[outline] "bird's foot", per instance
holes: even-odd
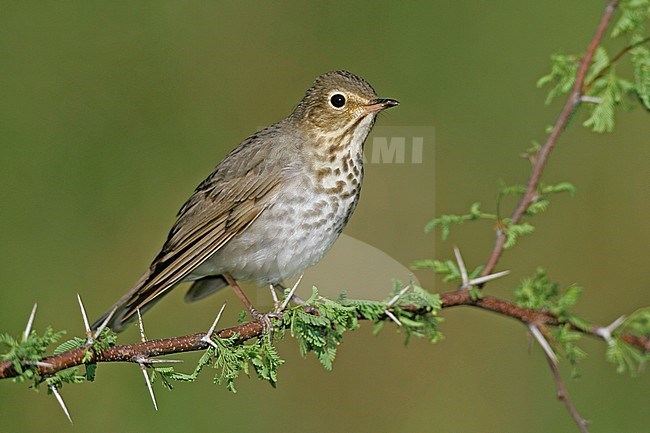
[[[275,311],[264,313],[260,312],[254,308],[250,308],[249,312],[254,320],[260,322],[263,328],[263,333],[269,335],[272,340],[274,329],[271,319],[280,319],[283,315],[280,313]]]

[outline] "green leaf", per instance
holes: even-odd
[[[587,120],[583,122],[584,126],[592,129],[592,131],[600,133],[606,132],[610,132],[614,129],[615,121],[615,107],[621,103],[621,91],[614,68],[612,67],[606,76],[595,81],[594,85],[590,89],[589,96],[597,98],[601,101],[594,104],[589,104],[591,115]]]
[[[613,338],[609,343],[605,358],[610,362],[616,365],[616,369],[617,373],[625,373],[627,370],[631,376],[637,376],[639,368],[643,363],[647,362],[650,357],[646,354],[644,355],[628,344],[618,338]]]
[[[56,343],[65,333],[65,331],[54,332],[49,325],[41,336],[33,329],[26,339],[21,338],[17,339],[7,334],[0,334],[0,345],[5,346],[7,351],[0,353],[0,361],[10,361],[18,374],[12,381],[17,382],[34,381],[35,389],[40,382],[40,377],[37,366],[31,364],[42,360],[50,345]]]
[[[78,367],[74,367],[69,369],[57,372],[55,375],[45,378],[43,382],[47,384],[48,388],[48,394],[52,393],[51,392],[51,388],[53,386],[60,390],[65,383],[75,384],[82,383],[86,381],[86,376],[77,374],[78,370]]]
[[[619,335],[622,333],[628,333],[638,337],[646,338],[650,338],[650,307],[646,307],[638,310],[628,316],[625,320],[615,331],[615,335]]]
[[[506,237],[506,241],[504,244],[504,249],[508,249],[514,246],[520,237],[524,235],[532,233],[536,229],[532,225],[526,222],[521,223],[517,224],[512,224],[509,219],[504,220],[504,224],[503,230]]]
[[[631,51],[634,77],[635,80],[634,85],[636,94],[646,109],[650,111],[650,49],[643,46],[639,46]]]
[[[341,341],[345,331],[358,327],[357,311],[353,301],[345,299],[345,305],[322,298],[313,297],[315,301],[312,306],[317,309],[319,314],[311,314],[303,311],[301,307],[294,307],[285,315],[290,326],[291,335],[297,338],[302,356],[306,356],[309,352],[313,352],[321,363],[327,370],[331,370],[336,356],[336,350]],[[373,307],[369,305],[366,311],[369,315],[373,313]]]
[[[557,300],[556,305],[551,310],[556,314],[564,314],[570,308],[574,306],[578,301],[582,292],[582,288],[578,286],[570,286]]]
[[[518,196],[524,194],[526,190],[526,185],[521,184],[509,185],[502,184],[499,189],[500,196]]]
[[[90,364],[86,365],[86,372],[85,377],[87,381],[94,381],[96,373],[97,364]]]
[[[529,205],[529,206],[526,210],[526,214],[531,216],[546,211],[549,205],[550,205],[550,201],[546,199],[541,198]]]
[[[577,365],[580,360],[584,359],[587,355],[576,343],[582,338],[582,334],[572,331],[570,325],[566,324],[555,329],[552,333],[553,338],[559,347],[561,355],[573,365],[572,376],[575,377],[578,375]]]
[[[595,51],[592,60],[588,74],[585,81],[587,83],[591,82],[594,78],[610,65],[610,59],[606,49],[600,45]]]
[[[549,92],[544,103],[549,104],[557,97],[569,93],[574,85],[575,77],[577,73],[578,61],[577,57],[572,55],[566,55],[557,53],[551,56],[552,65],[550,73],[540,78],[537,83],[537,87],[542,87],[548,84],[555,84]]]
[[[411,269],[422,269],[431,270],[440,275],[444,275],[443,282],[450,282],[461,279],[461,275],[456,263],[450,260],[440,261],[442,260],[420,260],[411,264]]]
[[[568,192],[569,196],[573,197],[576,190],[574,185],[568,182],[561,182],[557,184],[551,185],[541,184],[539,189],[542,194],[557,193]]]
[[[645,30],[645,23],[648,18],[650,18],[650,0],[623,0],[620,5],[621,14],[619,18],[613,25],[611,33],[612,37],[617,37],[627,33],[635,36],[642,34]]]
[[[532,277],[524,278],[515,290],[515,299],[517,304],[524,307],[539,311],[548,311],[560,317],[561,319],[568,320],[572,323],[579,323],[579,319],[571,317],[567,314],[569,309],[575,305],[579,298],[583,288],[576,286],[571,286],[566,290],[561,293],[559,284],[550,281],[548,277],[545,269],[540,267],[536,269],[536,274]],[[586,324],[586,330],[590,326]]]
[[[484,213],[480,210],[480,203],[476,202],[471,205],[469,213],[464,215],[443,215],[430,221],[425,227],[425,233],[428,233],[438,227],[440,227],[442,240],[446,240],[450,233],[451,226],[461,224],[468,221],[474,221],[480,219],[496,219],[496,216],[492,214]]]
[[[54,349],[53,355],[57,355],[77,348],[83,347],[86,342],[86,340],[79,337],[75,337],[71,339],[64,342]]]

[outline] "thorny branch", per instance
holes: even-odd
[[[205,332],[182,336],[148,341],[132,344],[115,346],[103,351],[93,353],[88,363],[117,362],[132,362],[137,363],[139,359],[156,357],[170,354],[203,350],[207,349],[209,345],[205,338]],[[505,300],[489,296],[474,300],[468,290],[459,290],[441,294],[442,308],[447,308],[464,305],[478,308],[516,319],[527,325],[546,326],[556,326],[564,324],[558,317],[550,313],[537,311],[519,306]],[[72,367],[82,365],[87,348],[82,347],[43,359],[43,363],[37,365],[40,375],[51,375],[59,371]],[[238,335],[239,343],[263,335],[264,329],[262,323],[256,321],[216,331],[215,335],[223,339]],[[629,344],[643,351],[650,351],[650,339],[643,338],[630,335],[622,335],[622,339]],[[0,362],[0,379],[14,377],[18,374],[13,367],[10,361]],[[596,331],[602,327],[595,325],[587,332],[576,330],[597,338],[604,338]],[[428,314],[427,311],[403,305],[399,308],[415,311],[422,314]],[[367,318],[360,316],[362,320]]]
[[[583,418],[581,416],[571,401],[562,379],[557,363],[550,357],[546,356],[548,363],[553,375],[557,392],[557,396],[565,405],[569,413],[579,428],[582,433],[589,433],[587,426],[587,421]]]
[[[557,120],[554,125],[552,131],[545,142],[537,153],[534,166],[527,184],[526,190],[511,217],[513,224],[518,224],[530,206],[539,198],[537,190],[541,176],[551,152],[560,136],[566,127],[571,117],[580,104],[585,77],[595,52],[603,37],[619,4],[619,0],[611,0],[607,3],[597,30],[579,66],[574,85]],[[503,252],[507,236],[499,228],[492,252],[482,272],[483,276],[492,273]]]
[[[538,151],[532,171],[527,184],[526,190],[511,217],[513,225],[519,223],[528,209],[538,198],[537,190],[541,176],[550,155],[559,137],[566,127],[573,114],[582,102],[581,97],[591,83],[584,87],[585,78],[593,57],[606,31],[619,4],[619,0],[608,0],[596,32],[587,48],[586,52],[580,63],[573,87],[557,120],[549,136],[544,144]],[[548,357],[555,380],[559,397],[564,403],[570,414],[582,432],[588,432],[585,421],[579,414],[569,398],[556,365],[551,358]],[[492,252],[481,275],[491,274],[503,252],[507,236],[499,228]]]
[[[615,63],[619,61],[623,56],[633,49],[642,45],[650,42],[650,36],[635,43],[628,45],[622,49],[612,58],[608,64],[604,67],[588,82],[584,84],[582,91],[584,95],[598,79],[603,77],[607,71],[611,69]]]

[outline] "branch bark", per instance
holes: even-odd
[[[558,366],[554,360],[547,355],[546,358],[554,378],[557,392],[557,398],[563,402],[572,418],[582,433],[589,433],[587,426],[588,422],[580,415],[570,399],[567,391],[562,379]]]

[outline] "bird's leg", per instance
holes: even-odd
[[[240,299],[252,316],[255,318],[261,314],[255,309],[250,301],[244,293],[237,283],[230,274],[224,272],[223,276],[226,281],[233,289],[238,298]]]
[[[237,283],[229,273],[222,274],[224,278],[227,282],[233,289],[235,293],[245,306],[253,318],[253,319],[261,322],[265,330],[273,330],[270,319],[268,314],[264,314],[255,309],[250,301],[244,293]]]

